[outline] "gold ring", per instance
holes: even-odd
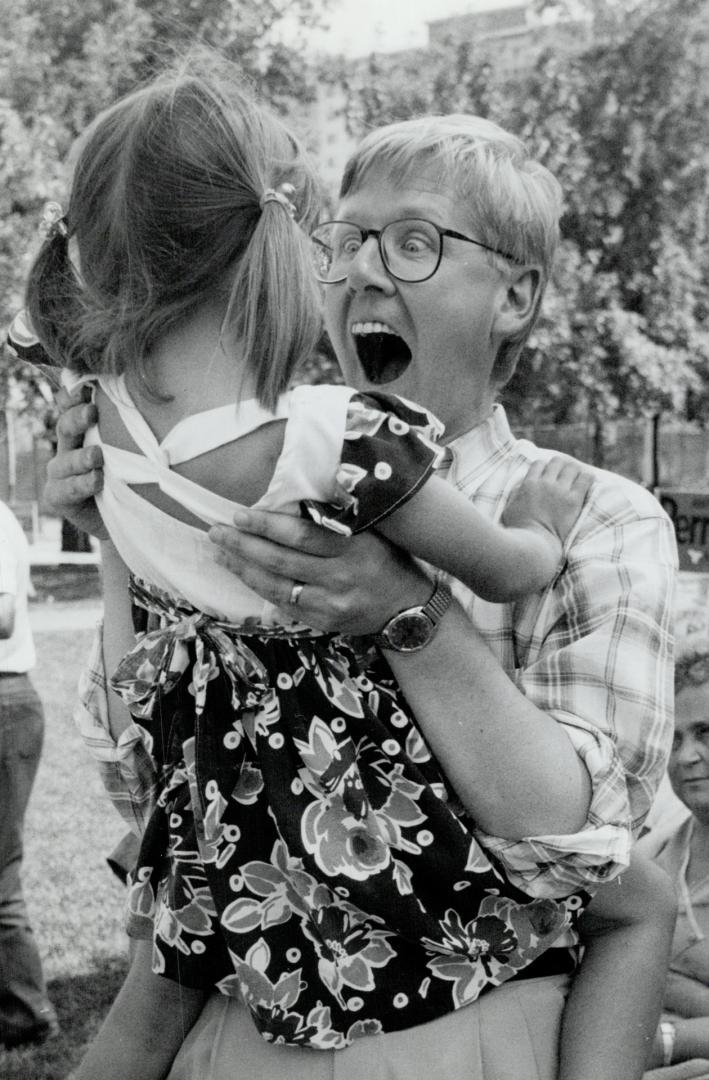
[[[302,592],[304,588],[304,584],[302,583],[295,582],[292,587],[289,599],[289,604],[294,606],[298,604]]]

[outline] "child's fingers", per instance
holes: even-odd
[[[589,469],[580,464],[573,459],[563,456],[556,455],[545,463],[543,478],[546,482],[552,483],[564,490],[572,491],[576,494],[582,494],[587,492],[593,482],[593,476]]]
[[[532,463],[524,477],[523,483],[539,481],[543,479],[549,463],[541,460],[537,460]]]

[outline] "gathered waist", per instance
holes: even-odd
[[[295,621],[289,624],[267,624],[260,622],[256,616],[250,616],[239,622],[222,619],[217,616],[200,612],[188,601],[171,595],[157,586],[131,575],[129,586],[132,600],[147,613],[172,624],[187,619],[196,619],[200,623],[227,634],[241,637],[246,636],[269,638],[305,639],[329,636],[325,632]]]

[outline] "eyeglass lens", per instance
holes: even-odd
[[[387,271],[400,280],[411,282],[423,280],[435,273],[440,256],[441,239],[437,230],[430,222],[420,219],[406,219],[390,223],[384,227],[378,237],[381,256]],[[312,234],[313,248],[316,272],[320,280],[327,282],[342,281],[348,274],[352,262],[361,248],[367,233],[356,225],[346,222],[330,222],[319,226]]]

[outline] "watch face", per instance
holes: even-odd
[[[391,621],[386,630],[386,636],[392,648],[398,651],[415,651],[425,646],[430,639],[434,628],[430,619],[421,612],[410,612],[402,614]]]

